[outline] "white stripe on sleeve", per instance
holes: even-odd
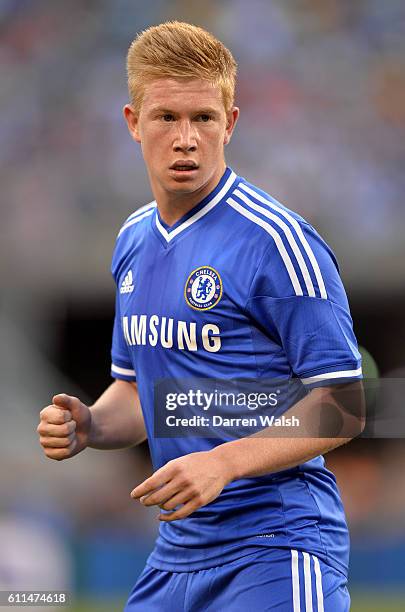
[[[128,376],[134,376],[136,375],[135,370],[131,369],[124,368],[114,365],[116,364],[111,364],[111,371],[114,373],[123,375]]]
[[[355,370],[348,370],[325,373],[310,377],[306,378],[301,378],[301,382],[305,385],[315,383],[322,380],[329,379],[348,378],[360,376],[362,373],[362,369],[361,367]]]

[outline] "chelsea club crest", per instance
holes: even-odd
[[[222,296],[222,280],[218,272],[213,268],[209,266],[200,266],[191,272],[186,281],[184,293],[187,304],[195,310],[204,311],[211,309],[219,302]]]

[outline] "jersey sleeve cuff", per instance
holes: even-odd
[[[326,370],[309,375],[300,376],[300,380],[307,389],[324,386],[342,384],[362,379],[363,377],[361,365],[357,364],[351,364],[353,365],[337,366],[332,366]]]
[[[136,381],[136,374],[134,369],[127,365],[123,366],[116,363],[117,362],[111,362],[111,376],[116,379],[131,381]]]

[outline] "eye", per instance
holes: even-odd
[[[164,122],[170,122],[174,120],[174,116],[173,115],[169,113],[166,113],[161,117]]]
[[[197,119],[202,122],[206,122],[210,121],[212,117],[208,114],[207,113],[203,113],[199,115],[198,114]]]

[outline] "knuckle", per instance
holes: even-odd
[[[47,406],[45,407],[41,410],[39,414],[41,419],[46,416],[49,411],[50,406]]]
[[[184,476],[184,468],[182,464],[177,461],[173,461],[173,473],[177,476]]]
[[[191,483],[189,487],[189,492],[193,497],[197,497],[200,493],[198,486],[194,483]]]
[[[204,502],[203,495],[199,491],[195,496],[195,504],[202,505]]]
[[[69,450],[65,449],[54,449],[54,450],[52,458],[56,460],[60,461],[69,457]]]
[[[171,473],[173,477],[180,477],[182,473],[182,471],[180,466],[174,462],[172,462],[172,464],[170,467],[169,473]]]
[[[193,504],[198,504],[201,502],[202,498],[202,496],[200,492],[197,488],[194,488],[191,493],[193,500]]]
[[[48,458],[56,460],[58,460],[58,456],[53,449],[45,449],[45,454]]]
[[[192,487],[193,485],[193,483],[189,475],[185,474],[180,475],[181,483],[184,487]]]
[[[75,432],[76,428],[76,421],[72,420],[68,422],[67,425],[69,432],[70,433],[71,433]]]
[[[40,436],[40,443],[41,443],[43,447],[53,449],[64,449],[69,446],[70,442],[69,438],[47,437]]]

